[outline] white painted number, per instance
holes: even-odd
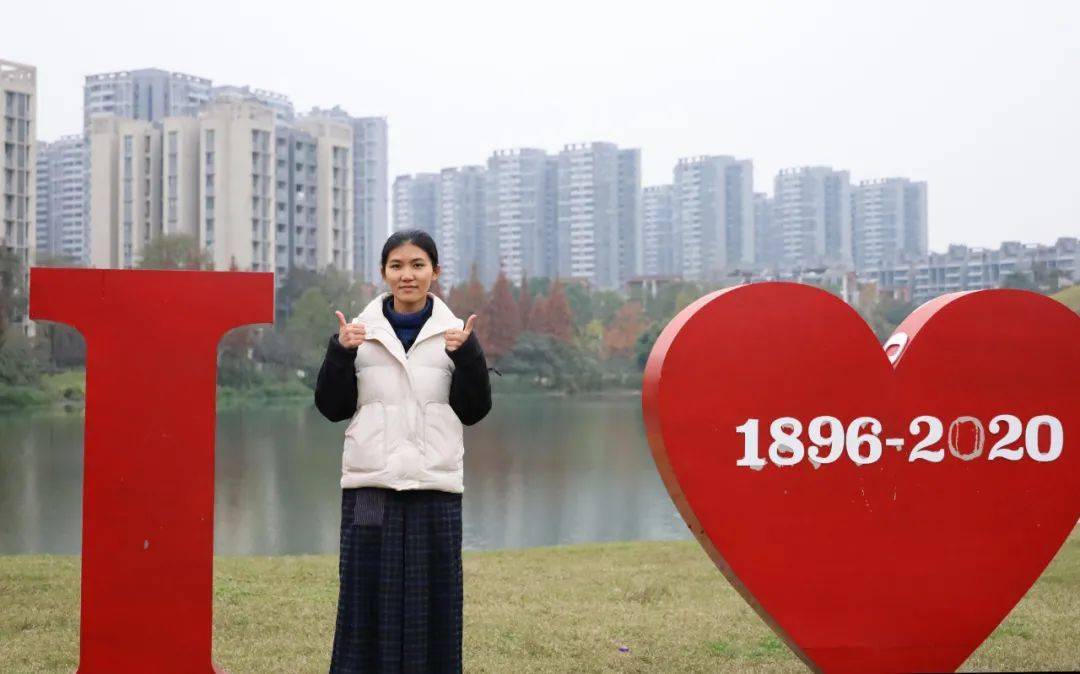
[[[950,453],[961,460],[970,461],[982,455],[985,439],[985,430],[981,422],[976,418],[969,416],[962,416],[953,420],[949,427],[948,446]],[[965,423],[971,424],[975,431],[975,439],[974,446],[971,452],[964,454],[960,452],[957,446],[959,441],[961,425]]]
[[[1008,446],[1020,438],[1023,428],[1021,420],[1014,415],[1003,414],[994,417],[990,422],[988,428],[991,433],[998,433],[1002,423],[1008,425],[1004,436],[992,447],[988,456],[988,460],[1000,458],[1010,461],[1020,461],[1024,455],[1024,447],[1012,448]]]
[[[743,456],[735,462],[737,466],[760,470],[770,463],[780,467],[794,466],[806,458],[816,467],[836,462],[845,452],[857,466],[877,462],[882,456],[882,423],[874,417],[856,417],[845,429],[840,419],[832,416],[819,416],[812,419],[807,428],[810,445],[805,445],[800,438],[803,431],[803,423],[795,417],[779,417],[769,424],[771,440],[767,450],[768,460],[762,457],[759,439],[760,419],[748,419],[734,430],[744,436]],[[1002,459],[1009,461],[1021,461],[1025,453],[1036,462],[1052,462],[1062,455],[1064,444],[1064,427],[1059,419],[1048,414],[1032,417],[1025,428],[1017,415],[1001,414],[991,418],[989,432],[996,434],[1004,430],[1004,434],[991,448],[987,460]],[[947,447],[950,454],[963,461],[971,461],[982,456],[987,433],[983,423],[974,416],[959,416],[950,423],[947,434]],[[917,437],[925,427],[926,435],[913,447],[907,462],[924,461],[940,464],[945,458],[945,448],[935,447],[945,435],[941,419],[930,415],[920,415],[910,422],[909,433]],[[974,433],[970,451],[961,451],[961,438],[972,434],[964,432],[967,427]],[[1026,447],[1011,447],[1024,433]],[[888,443],[903,448],[903,439],[889,438]],[[1043,443],[1044,439],[1048,442],[1044,452]],[[1045,426],[1048,435],[1041,433]]]
[[[810,460],[819,464],[826,464],[834,462],[844,453],[845,443],[845,436],[843,426],[839,419],[829,416],[820,416],[814,418],[810,423],[808,430],[809,439],[813,443],[808,449],[808,455]],[[820,455],[819,450],[827,444],[830,445],[829,453],[824,456]],[[828,426],[828,435],[822,433],[824,426]]]
[[[928,434],[922,441],[913,448],[908,460],[912,462],[920,460],[936,463],[943,461],[945,453],[944,449],[928,450],[924,449],[939,442],[943,434],[943,425],[939,418],[923,415],[914,419],[910,424],[909,431],[912,435],[918,434],[920,426],[924,424],[928,427]]]
[[[744,454],[743,458],[737,461],[737,466],[743,466],[758,469],[763,467],[767,464],[759,455],[759,448],[758,433],[759,421],[756,419],[748,419],[746,423],[736,428],[736,432],[744,435]]]
[[[848,427],[846,436],[847,452],[852,461],[859,465],[863,465],[875,462],[879,459],[882,453],[882,443],[879,435],[882,429],[881,422],[872,417],[857,417]],[[864,444],[869,446],[868,453],[864,456],[860,454],[859,447]],[[870,434],[860,434],[864,425],[870,425]]]
[[[1027,426],[1025,440],[1027,451],[1031,458],[1039,462],[1048,462],[1057,459],[1061,454],[1063,447],[1063,428],[1060,420],[1052,416],[1044,415],[1032,417]],[[1050,433],[1049,448],[1045,453],[1040,450],[1039,428],[1044,425],[1048,427]]]
[[[804,456],[804,446],[798,436],[802,433],[802,425],[800,421],[791,417],[782,417],[773,421],[770,427],[770,433],[773,439],[768,450],[770,460],[777,466],[791,466],[800,462]]]

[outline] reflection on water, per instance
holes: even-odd
[[[491,417],[466,430],[464,541],[466,549],[488,549],[617,540],[684,538],[688,535],[658,477],[644,437],[638,397],[569,398],[506,396],[497,398]],[[338,539],[340,452],[345,423],[329,424],[309,405],[295,407],[223,410],[218,414],[215,541],[217,554],[289,554],[337,552]],[[0,553],[78,553],[81,544],[82,416],[57,414],[0,415]]]

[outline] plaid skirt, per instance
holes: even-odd
[[[330,673],[377,672],[381,673],[460,672],[462,667],[462,494],[426,490],[404,491],[376,488],[342,489],[339,579],[341,584]]]

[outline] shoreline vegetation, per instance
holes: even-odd
[[[640,390],[644,367],[661,330],[684,308],[707,293],[741,283],[737,276],[700,283],[668,276],[626,286],[625,292],[594,288],[577,280],[525,278],[513,282],[502,273],[486,288],[474,267],[468,277],[452,287],[432,286],[431,292],[441,297],[460,319],[476,314],[476,330],[489,364],[500,373],[491,379],[494,393],[602,394]],[[274,324],[244,326],[225,333],[218,347],[217,378],[219,407],[286,403],[311,396],[329,337],[336,332],[335,311],[352,317],[382,292],[380,287],[332,269],[320,271],[294,270],[276,291]],[[86,347],[81,335],[71,326],[47,321],[39,322],[31,338],[9,322],[9,315],[25,314],[26,292],[0,281],[0,412],[52,406],[78,410],[85,398],[84,374]],[[916,306],[903,296],[869,284],[846,298],[882,342]],[[143,269],[207,269],[212,266],[194,240],[181,234],[157,237],[143,251]],[[1047,294],[1076,311],[1080,311],[1080,286],[1062,288],[1062,279],[1053,274],[1038,276],[1034,281],[1014,274],[1003,280],[1003,285]],[[823,275],[802,280],[840,298],[845,284],[839,275]],[[0,254],[0,265],[15,282],[23,278],[17,259],[5,262]],[[71,266],[70,259],[38,259],[37,266]]]
[[[85,371],[80,368],[53,374],[42,375],[38,386],[16,386],[0,383],[0,416],[26,411],[39,412],[53,411],[74,413],[83,411],[85,402]],[[243,387],[217,386],[217,409],[252,406],[312,404],[313,391],[299,381],[262,382]],[[635,397],[640,395],[640,378],[628,378],[634,384],[574,392],[537,386],[512,375],[499,376],[492,374],[493,393],[500,396],[527,395],[558,397]]]
[[[465,671],[592,672],[738,672],[745,671],[806,672],[806,668],[734,591],[695,541],[610,543],[465,553]],[[214,614],[214,660],[229,672],[325,672],[332,642],[337,585],[337,556],[215,557]],[[77,665],[79,606],[79,558],[75,556],[28,555],[0,557],[0,672],[71,672]],[[1080,535],[1075,531],[1027,595],[960,669],[964,671],[1080,670]]]
[[[492,375],[493,394],[502,395],[526,394],[558,397],[573,396],[639,396],[645,361],[666,320],[660,318],[648,323],[639,323],[624,342],[622,357],[602,357],[602,349],[591,352],[570,348],[547,335],[524,332],[515,338],[514,347],[494,364],[500,373]],[[223,341],[217,391],[218,409],[298,403],[312,400],[314,380],[321,357],[316,347],[311,350],[308,365],[291,370],[283,367],[264,367],[248,358],[230,357],[230,340],[249,344],[253,337],[234,331]],[[52,409],[73,412],[82,410],[85,399],[85,370],[79,366],[23,379],[23,383],[13,383],[0,376],[0,416],[26,410]],[[891,306],[870,322],[880,337],[885,338],[907,314],[908,305]],[[1055,293],[1050,296],[1080,314],[1080,284]],[[670,301],[665,313],[672,313],[697,296],[683,287],[679,296]],[[611,297],[600,295],[595,298],[570,292],[570,296],[579,299],[572,306],[587,301],[599,304],[617,302]],[[591,323],[593,332],[602,342],[603,324]],[[617,315],[608,306],[607,313]]]

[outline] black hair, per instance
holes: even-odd
[[[395,232],[389,236],[382,249],[380,270],[385,270],[389,255],[394,250],[403,245],[411,243],[422,249],[430,258],[433,268],[438,269],[438,252],[433,238],[425,231],[418,229],[409,229]]]

